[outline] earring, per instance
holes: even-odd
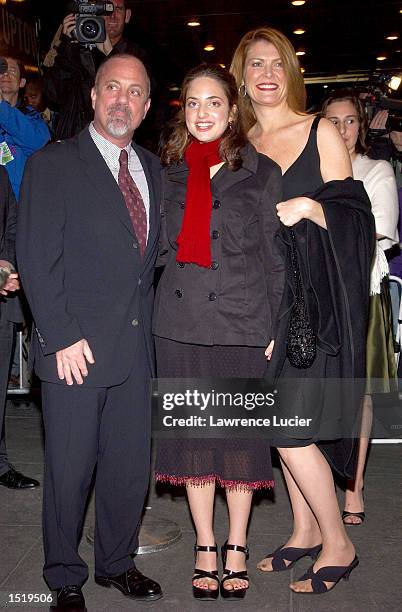
[[[244,83],[243,83],[239,86],[238,91],[239,95],[244,98],[247,97],[248,94],[247,93],[246,87]]]
[[[233,121],[229,121],[228,124],[229,131],[230,130],[232,130],[233,125]]]

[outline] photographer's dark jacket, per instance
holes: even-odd
[[[186,162],[165,169],[163,180],[164,189],[161,245],[159,263],[165,266],[157,291],[153,329],[154,335],[182,342],[206,345],[266,346],[274,335],[274,326],[283,288],[283,264],[273,237],[279,226],[275,205],[281,200],[281,173],[279,167],[265,155],[257,153],[251,144],[243,149],[243,165],[238,171],[231,171],[225,163],[211,180],[212,201],[211,234],[212,264],[211,269],[176,262],[176,240],[182,224],[188,172]]]
[[[62,34],[53,66],[48,68],[44,68],[44,92],[51,110],[58,111],[58,115],[54,128],[54,136],[56,140],[72,137],[79,133],[93,118],[93,112],[90,94],[95,81],[96,72],[101,63],[108,57],[96,48],[89,49],[73,40],[68,36]],[[143,61],[145,52],[135,44],[123,38],[113,47],[110,55],[121,53],[131,53]]]

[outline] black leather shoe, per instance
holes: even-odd
[[[146,601],[152,601],[160,599],[163,595],[160,585],[155,581],[145,576],[138,570],[135,567],[115,577],[105,577],[95,576],[95,582],[100,585],[106,587],[114,586],[118,589],[126,596],[134,599]]]
[[[31,489],[39,486],[40,484],[38,480],[28,477],[24,476],[23,474],[17,471],[12,467],[0,477],[0,485],[4,486],[11,489]]]
[[[85,600],[80,586],[76,585],[70,585],[57,589],[57,600],[56,605],[50,607],[51,612],[60,612],[64,610],[68,610],[71,612],[86,612],[87,609],[85,604]]]

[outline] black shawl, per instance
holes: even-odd
[[[349,178],[326,183],[314,192],[305,195],[322,204],[327,226],[326,230],[309,220],[302,220],[293,227],[295,235],[299,263],[310,321],[317,338],[317,361],[331,365],[320,370],[317,364],[301,373],[300,377],[331,377],[363,380],[365,373],[365,360],[369,302],[370,267],[375,245],[375,225],[370,203],[362,183]],[[278,318],[278,331],[273,354],[268,370],[268,378],[278,380],[291,376],[286,358],[286,341],[290,315],[295,297],[294,279],[290,263],[290,229],[282,225],[277,235],[280,249],[286,261],[286,282]],[[351,477],[354,471],[356,445],[351,437],[331,442],[326,441],[320,444],[334,468],[342,474]],[[321,415],[324,422],[335,422],[343,419],[346,406],[339,406],[338,413],[334,415],[332,403],[330,415],[328,405],[323,407]],[[356,402],[347,402],[348,417],[352,406],[358,407]]]

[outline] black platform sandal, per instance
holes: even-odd
[[[219,585],[220,583],[218,575],[218,570],[208,571],[196,568],[195,567],[192,581],[201,578],[209,578],[217,582],[218,586],[216,589],[198,587],[192,584],[193,594],[194,598],[207,601],[217,599],[219,594]],[[218,555],[217,545],[211,546],[200,546],[196,544],[194,547],[195,559],[196,561],[197,552],[212,552]]]
[[[344,510],[342,513],[342,520],[345,525],[350,526],[358,526],[362,525],[365,519],[365,512],[352,512]],[[356,523],[350,522],[344,520],[345,518],[352,517],[350,516],[354,516],[360,519],[360,522]]]
[[[328,566],[320,568],[315,574],[313,570],[313,566],[310,567],[305,574],[298,579],[298,581],[303,581],[311,578],[312,591],[308,592],[291,590],[298,594],[322,594],[331,591],[341,579],[348,581],[351,573],[359,564],[359,560],[356,555],[351,564],[347,566]],[[328,588],[324,582],[333,582],[332,586]]]
[[[249,554],[249,550],[247,546],[245,547],[238,545],[227,544],[227,540],[221,549],[223,568],[223,577],[220,584],[220,591],[222,598],[234,598],[241,599],[245,597],[248,587],[236,589],[235,588],[229,589],[224,588],[224,584],[227,580],[231,580],[237,578],[249,582],[249,578],[247,574],[247,570],[236,571],[226,568],[227,550],[231,550],[241,552],[245,555],[247,561]]]
[[[322,549],[322,544],[309,548],[283,547],[279,547],[273,552],[267,555],[263,560],[268,559],[272,559],[272,572],[276,572],[290,570],[299,559],[308,556],[312,558],[310,559],[316,560]],[[270,573],[270,570],[265,570],[257,568],[264,572]],[[290,562],[289,564],[285,564],[285,560]]]

